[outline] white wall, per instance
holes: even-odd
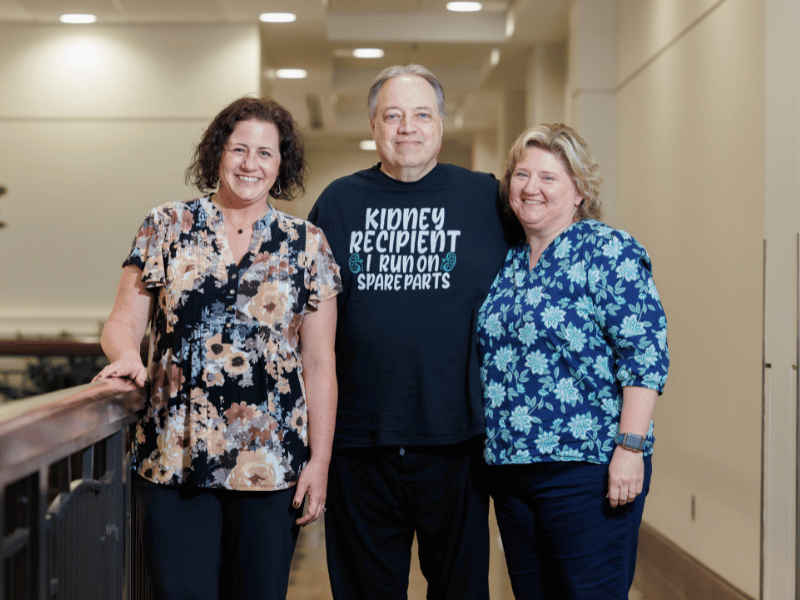
[[[0,184],[9,190],[0,200],[0,217],[8,226],[0,231],[0,336],[54,333],[66,330],[82,335],[94,335],[109,312],[120,273],[120,265],[146,212],[157,204],[197,196],[183,181],[194,145],[213,116],[234,98],[259,91],[259,42],[257,26],[49,26],[0,24],[0,173]]]

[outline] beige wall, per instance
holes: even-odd
[[[120,265],[146,212],[156,204],[193,197],[195,193],[184,184],[183,174],[195,144],[212,117],[233,98],[259,91],[259,43],[257,26],[106,26],[74,27],[0,24],[0,145],[0,184],[9,190],[0,201],[0,216],[7,224],[0,235],[0,336],[21,332],[52,333],[68,330],[81,335],[95,334],[108,313],[120,274]]]
[[[766,410],[765,414],[764,549],[764,598],[783,598],[796,597],[795,581],[797,516],[795,455],[797,430],[798,298],[798,234],[800,230],[800,43],[800,3],[780,0],[767,0],[765,4],[766,58],[766,182],[765,186],[766,208],[765,217],[767,250],[766,285],[765,361],[772,366],[766,370],[765,383]]]
[[[340,144],[306,141],[306,158],[308,162],[308,171],[305,187],[305,194],[290,202],[278,201],[272,201],[273,205],[280,210],[305,219],[320,194],[330,182],[337,178],[348,175],[357,171],[369,168],[378,162],[377,152],[371,151],[363,151],[359,149],[355,141],[349,146]]]
[[[619,0],[618,9],[616,117],[617,153],[616,224],[638,238],[652,255],[655,278],[668,316],[671,363],[669,382],[657,409],[653,487],[645,511],[645,520],[728,581],[753,597],[758,597],[760,565],[762,259],[765,199],[764,64],[764,4],[750,0],[726,0],[718,3],[665,0]],[[691,516],[692,497],[695,501],[695,520]]]
[[[613,226],[617,226],[616,207],[617,190],[616,185],[616,148],[615,105],[616,101],[615,78],[617,23],[615,0],[573,0],[570,15],[570,36],[568,46],[565,113],[566,123],[576,129],[589,145],[596,160],[600,166],[603,178],[603,185],[601,193],[605,221]]]
[[[564,41],[558,43],[537,45],[531,50],[526,77],[525,115],[526,127],[531,127],[541,123],[548,123],[565,122],[565,100],[567,65],[567,45]]]

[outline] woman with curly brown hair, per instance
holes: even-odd
[[[149,383],[149,401],[138,425],[132,450],[139,530],[156,598],[199,598],[285,599],[291,559],[299,528],[319,518],[324,510],[337,393],[333,347],[336,318],[335,296],[342,289],[338,270],[321,229],[274,209],[268,197],[292,200],[296,188],[302,189],[305,167],[302,140],[290,113],[274,101],[247,97],[234,101],[212,121],[198,146],[186,178],[207,196],[188,202],[169,203],[153,209],[140,228],[124,265],[116,301],[103,332],[103,347],[112,362],[96,379],[127,378],[141,386]],[[138,348],[149,325],[151,329],[149,367],[142,364]],[[306,515],[301,514],[304,498],[309,499]]]

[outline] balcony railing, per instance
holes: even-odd
[[[0,361],[9,360],[3,357],[9,357],[14,367],[9,367],[8,362],[0,362],[0,399],[14,400],[76,386],[88,382],[108,363],[99,342],[82,342],[67,338],[55,339],[0,339]],[[143,361],[147,360],[149,339],[144,339],[140,349]]]
[[[0,521],[3,527],[0,543],[0,600],[83,600],[128,598],[138,600],[149,598],[149,592],[145,589],[139,551],[131,531],[130,478],[126,460],[130,426],[138,419],[145,400],[144,391],[125,384],[90,384],[0,405]]]

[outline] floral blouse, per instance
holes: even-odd
[[[308,428],[302,366],[298,343],[302,316],[342,290],[339,272],[323,233],[315,226],[271,208],[255,225],[251,244],[240,264],[236,265],[224,231],[222,214],[207,196],[190,202],[170,203],[153,209],[140,228],[125,263],[142,269],[142,282],[157,296],[151,328],[149,374],[150,395],[145,414],[137,425],[132,454],[137,473],[156,483],[257,491],[277,490],[293,486],[308,458]]]
[[[665,315],[652,278],[650,258],[642,246],[626,233],[593,220],[582,220],[565,229],[544,251],[534,269],[529,269],[530,248],[526,242],[512,248],[480,311],[478,324],[487,436],[485,458],[489,464],[530,463],[544,461],[582,461],[599,464],[609,463],[618,429],[622,402],[622,387],[635,386],[662,391],[666,381],[669,362]],[[646,453],[652,453],[653,429],[651,422]]]

